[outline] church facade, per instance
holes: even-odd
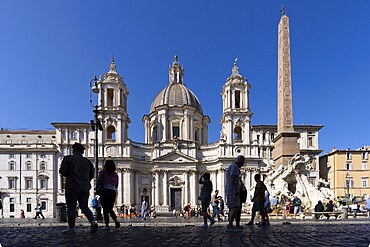
[[[145,139],[144,143],[136,142],[128,138],[130,120],[127,109],[128,87],[118,72],[113,58],[107,73],[100,77],[93,89],[98,92],[98,118],[102,124],[103,130],[98,132],[98,143],[99,169],[106,159],[111,159],[115,161],[120,180],[117,194],[116,205],[131,205],[138,206],[144,198],[160,213],[168,212],[174,208],[182,208],[189,203],[193,206],[199,205],[198,197],[200,189],[197,181],[203,172],[210,172],[214,190],[219,189],[221,196],[225,195],[225,177],[226,169],[238,155],[244,155],[246,160],[242,170],[242,178],[248,190],[254,186],[253,176],[257,173],[266,174],[274,165],[273,155],[274,143],[277,133],[277,125],[251,125],[252,113],[249,102],[250,85],[247,79],[240,74],[235,61],[231,69],[231,75],[227,78],[221,91],[223,112],[221,117],[220,136],[218,142],[208,143],[208,126],[210,119],[203,110],[200,102],[194,93],[183,84],[184,70],[176,54],[168,71],[169,77],[168,83],[154,98],[149,112],[143,116]],[[18,217],[21,208],[31,215],[37,203],[41,203],[48,217],[55,215],[55,203],[64,202],[64,179],[58,172],[63,156],[72,153],[71,146],[76,142],[82,143],[86,148],[85,154],[94,164],[96,137],[89,123],[58,122],[51,124],[56,130],[42,131],[0,130],[0,189],[3,208],[1,212],[4,217]],[[294,125],[294,132],[299,133],[298,142],[301,154],[315,157],[310,175],[311,183],[316,184],[319,178],[319,131],[322,125]]]

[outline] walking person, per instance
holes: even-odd
[[[211,183],[210,177],[210,173],[206,172],[199,179],[198,183],[203,185],[201,189],[200,196],[197,198],[201,200],[202,211],[204,223],[199,227],[204,228],[208,228],[207,219],[209,219],[211,223],[210,226],[214,223],[211,218],[207,211],[211,200],[211,195],[213,188],[212,181]]]
[[[270,194],[267,189],[266,191],[265,189],[265,200],[264,205],[265,213],[266,225],[270,225],[269,219],[269,215],[267,215],[273,211],[269,212],[271,210],[271,206],[269,196],[270,198]]]
[[[219,206],[219,213],[221,217],[222,215],[223,219],[221,219],[221,221],[226,220],[227,217],[226,216],[224,213],[224,206],[225,204],[223,199],[220,195]]]
[[[141,220],[146,220],[147,208],[147,202],[145,201],[145,197],[142,202],[141,209]]]
[[[264,205],[265,201],[265,192],[267,189],[263,182],[261,180],[261,175],[257,173],[254,177],[256,184],[255,188],[254,195],[251,201],[253,202],[252,212],[251,219],[246,225],[253,225],[254,219],[256,215],[256,212],[259,211],[262,218],[262,223],[258,225],[261,226],[266,226],[266,214]]]
[[[64,157],[60,167],[59,172],[62,176],[66,177],[65,194],[66,201],[68,210],[68,228],[62,232],[71,234],[75,233],[75,209],[78,201],[80,209],[84,214],[90,223],[90,232],[94,233],[98,230],[98,226],[94,219],[91,211],[88,207],[89,190],[91,189],[90,181],[94,178],[94,169],[93,165],[90,160],[89,160],[81,155],[84,153],[85,147],[81,144],[76,142],[76,143],[72,145],[72,149],[73,155],[68,155]]]
[[[294,218],[296,218],[296,215],[300,213],[301,211],[301,200],[295,195],[292,204],[293,202],[294,210]]]
[[[96,221],[99,222],[103,222],[102,207],[101,200],[101,196],[99,195],[97,195],[95,196],[96,200],[96,208],[95,206],[96,214]]]
[[[244,227],[240,226],[241,208],[241,203],[239,194],[240,186],[240,169],[244,164],[245,159],[244,156],[238,156],[232,164],[228,167],[226,175],[226,187],[225,185],[226,193],[226,203],[229,209],[229,222],[226,228],[226,231],[238,231]],[[235,226],[233,225],[234,219],[236,224]]]
[[[21,219],[25,219],[25,214],[23,208],[20,212],[20,217]]]
[[[103,188],[100,197],[100,202],[103,209],[103,214],[105,226],[102,230],[108,231],[110,230],[109,225],[109,214],[115,223],[115,227],[116,229],[120,227],[120,224],[114,211],[113,210],[114,203],[116,198],[116,193],[118,186],[118,175],[116,172],[116,166],[113,160],[106,160],[104,167],[104,169],[99,172],[97,183],[103,185]]]
[[[46,219],[45,218],[42,212],[42,208],[40,202],[35,209],[36,213],[36,216],[32,219],[38,219],[36,218],[42,217],[42,219]]]
[[[215,192],[213,196],[212,197],[212,201],[211,206],[212,204],[213,211],[211,219],[211,223],[213,223],[215,222],[215,218],[217,215],[217,219],[219,223],[221,221],[220,219],[219,206],[220,198],[222,198],[218,195],[219,191],[217,190],[215,190]]]

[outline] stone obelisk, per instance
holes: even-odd
[[[277,135],[274,141],[275,145],[273,152],[273,158],[275,162],[275,168],[282,164],[286,165],[295,154],[300,152],[298,141],[299,133],[295,132],[293,125],[292,102],[292,87],[291,76],[290,51],[289,18],[285,15],[284,5],[281,9],[282,14],[278,28],[278,122]]]

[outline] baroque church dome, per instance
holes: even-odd
[[[183,79],[184,71],[183,67],[179,64],[177,55],[175,55],[173,63],[169,70],[169,84],[161,91],[157,94],[151,105],[150,112],[153,112],[158,106],[167,105],[171,107],[173,106],[177,106],[181,107],[185,105],[194,107],[199,113],[203,114],[203,111],[199,101],[195,94],[190,90],[183,84]]]

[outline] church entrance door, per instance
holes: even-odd
[[[177,210],[183,209],[182,208],[181,200],[182,196],[182,189],[178,188],[171,188],[171,209],[175,208]]]

